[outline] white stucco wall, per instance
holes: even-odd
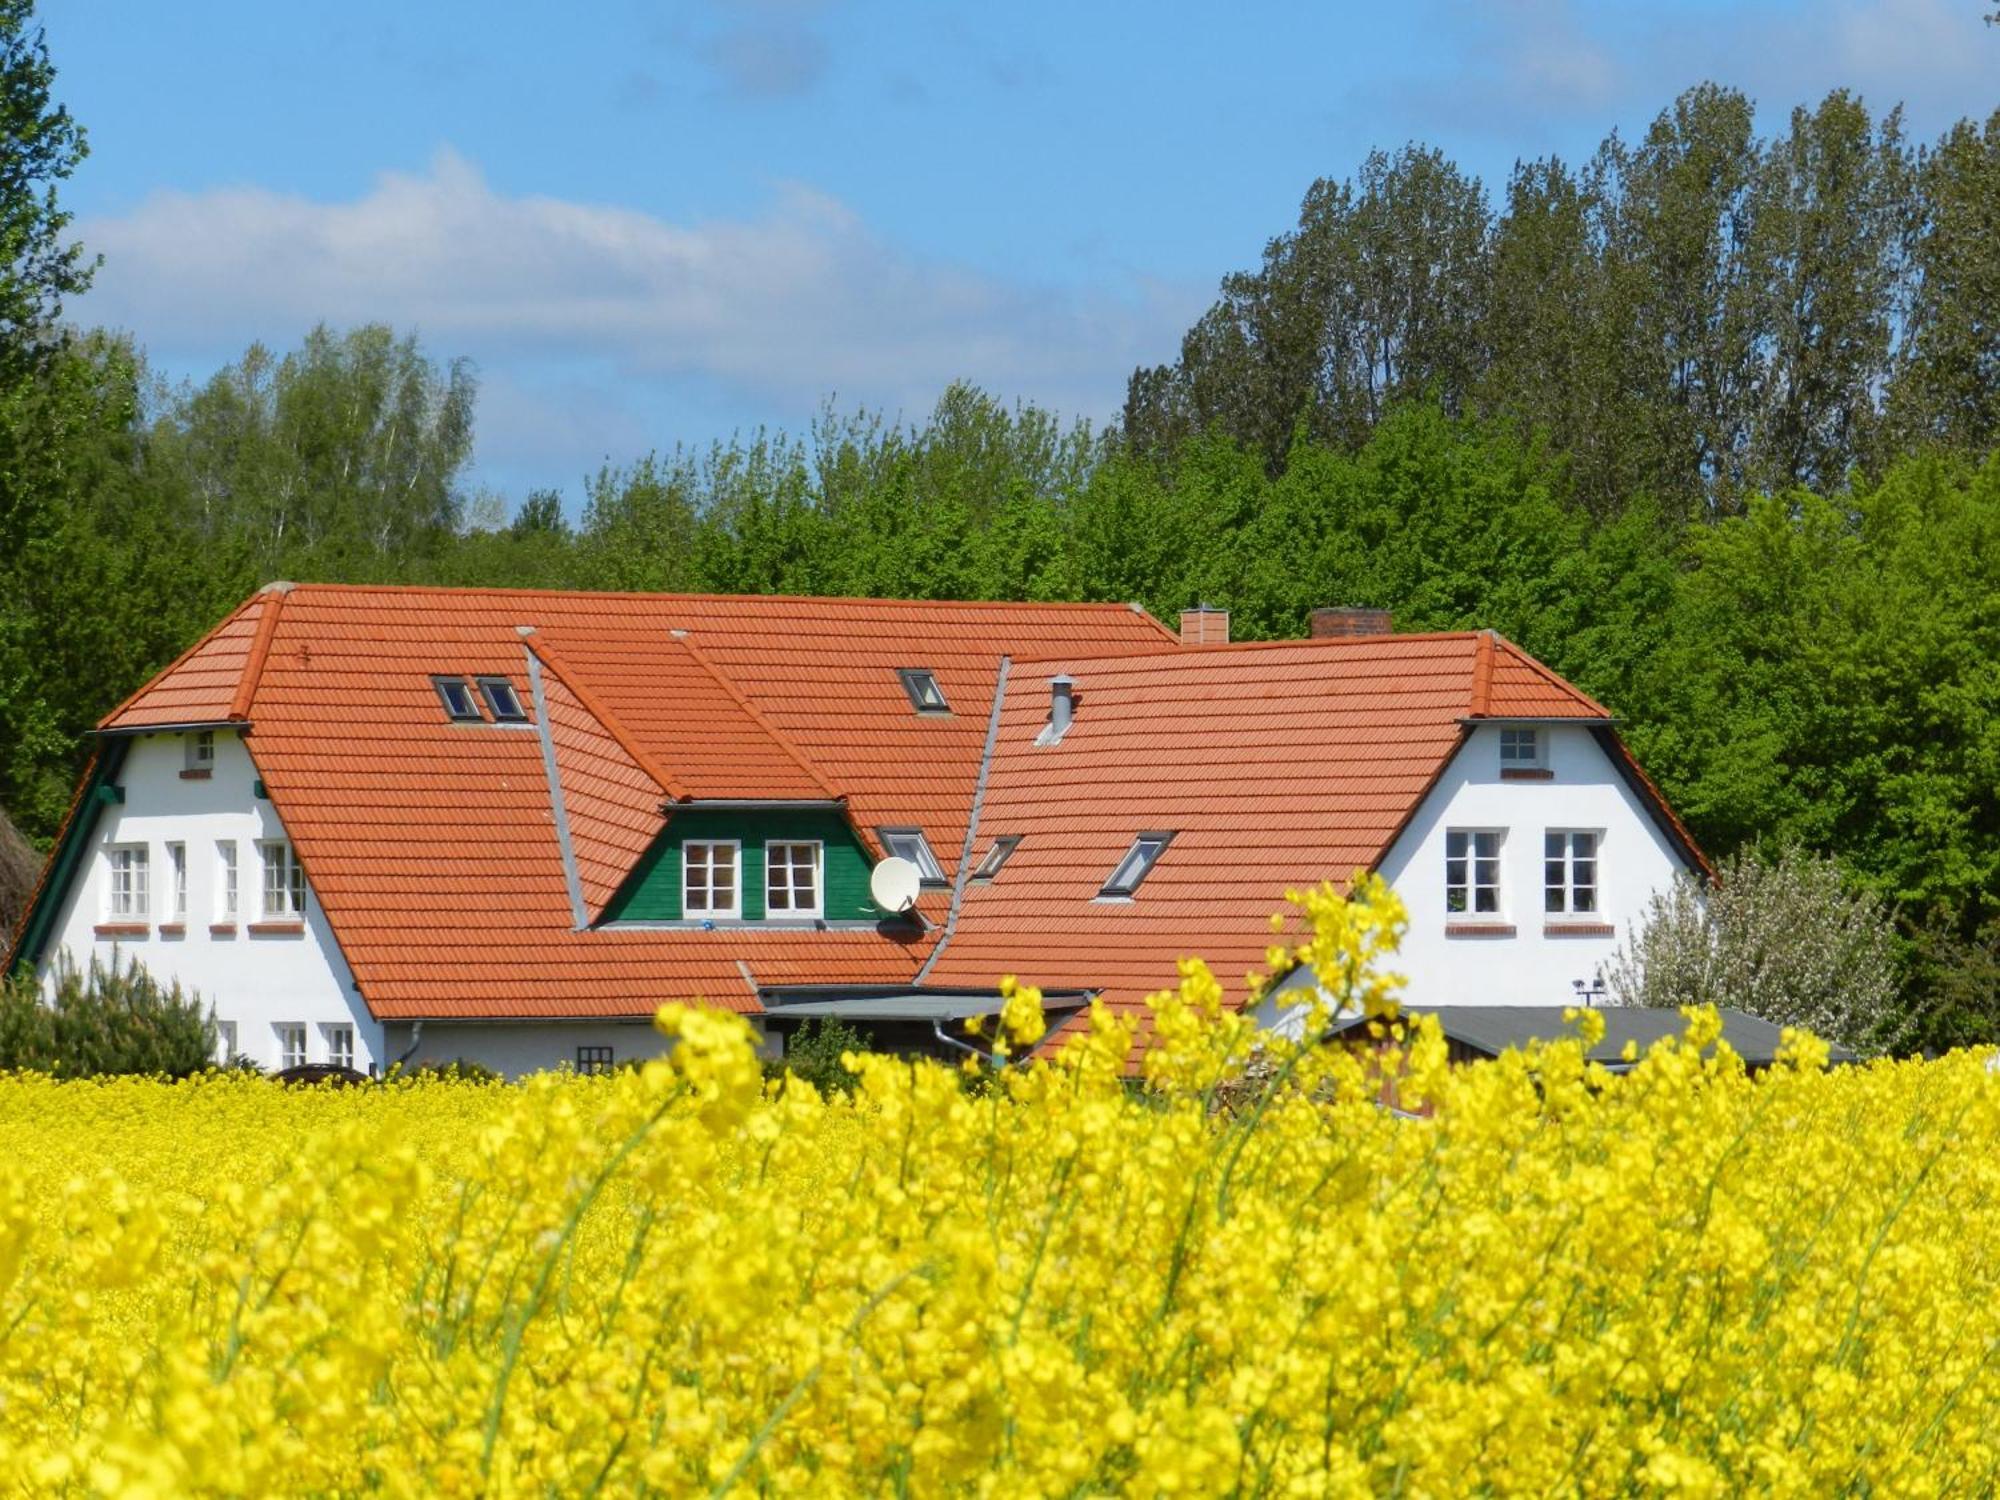
[[[125,801],[102,808],[86,859],[59,915],[41,970],[46,978],[63,952],[81,969],[91,957],[134,956],[156,977],[194,991],[215,1010],[218,1020],[236,1026],[236,1051],[272,1069],[280,1063],[279,1023],[305,1023],[308,1061],[328,1060],[325,1025],[346,1023],[354,1027],[355,1065],[364,1070],[383,1061],[382,1028],[367,1012],[316,899],[307,889],[303,932],[294,935],[254,934],[249,929],[261,917],[262,871],[256,842],[287,837],[273,804],[255,797],[256,770],[239,736],[218,730],[214,768],[208,779],[184,779],[186,735],[173,731],[141,736],[131,743],[118,777]],[[149,848],[150,901],[143,936],[99,936],[95,927],[109,920],[109,847],[142,843]],[[227,932],[211,929],[221,922],[219,840],[237,841],[239,913]],[[186,844],[188,900],[184,930],[176,936],[159,930],[172,923],[169,842]]]
[[[1645,908],[1649,894],[1669,883],[1684,863],[1586,728],[1544,727],[1549,780],[1502,780],[1499,756],[1499,726],[1483,725],[1474,731],[1381,864],[1381,872],[1404,900],[1410,922],[1399,965],[1409,982],[1405,1000],[1416,1006],[1483,1004],[1575,1004],[1574,980],[1590,982]],[[1593,917],[1550,916],[1546,922],[1600,921],[1614,928],[1614,936],[1547,936],[1543,906],[1543,839],[1548,830],[1595,831],[1600,835],[1598,860],[1599,910]],[[1493,918],[1445,913],[1445,835],[1450,829],[1502,829],[1500,913]],[[1447,936],[1446,927],[1479,922],[1513,926],[1512,936]]]
[[[462,1059],[480,1063],[512,1079],[565,1066],[576,1068],[580,1046],[610,1046],[614,1067],[648,1059],[666,1053],[673,1044],[648,1021],[579,1021],[567,1022],[426,1022],[412,1052],[412,1024],[393,1021],[386,1026],[388,1057],[392,1062],[408,1054],[408,1065],[445,1064]],[[750,1021],[767,1053],[773,1045],[756,1018]]]

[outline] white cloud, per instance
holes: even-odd
[[[803,186],[784,186],[757,218],[679,224],[627,208],[496,192],[470,162],[446,149],[423,174],[387,173],[356,200],[326,203],[255,187],[154,193],[128,213],[79,224],[82,240],[106,259],[95,289],[74,310],[83,319],[127,328],[156,353],[235,351],[257,336],[288,345],[311,323],[381,321],[421,332],[434,355],[471,354],[487,371],[510,362],[582,368],[619,379],[726,386],[751,401],[802,411],[825,395],[917,413],[953,378],[1094,417],[1115,411],[1132,365],[1169,357],[1209,289],[1121,286],[1076,292],[1022,285],[897,249],[837,200]]]

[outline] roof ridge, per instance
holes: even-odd
[[[137,688],[97,721],[96,728],[101,729],[123,714],[154,688],[160,679],[185,664],[210,643],[226,628],[266,597],[260,589],[230,610],[225,616],[187,648],[167,664],[153,673]]]
[[[1188,653],[1187,658],[1206,660],[1224,654],[1286,648],[1343,648],[1412,642],[1433,642],[1475,639],[1482,631],[1435,631],[1431,632],[1399,632],[1341,637],[1295,637],[1265,640],[1235,641],[1205,645],[1196,653]],[[1079,662],[1095,660],[1179,660],[1182,654],[1148,649],[1110,650],[1091,648],[1088,652],[1015,657],[1016,665],[1050,662]]]
[[[1551,685],[1565,692],[1590,709],[1608,719],[1613,717],[1609,709],[1512,641],[1494,631],[1495,644],[1503,647],[1518,660],[1536,672]]]
[[[678,631],[672,636],[687,652],[783,751],[833,800],[843,800],[843,796],[805,755],[763,715],[735,684],[720,671],[695,644],[691,636],[684,631]]]
[[[1468,714],[1471,717],[1483,718],[1489,715],[1495,633],[1489,629],[1478,633]]]
[[[271,583],[260,590],[258,596],[268,601],[259,621],[246,663],[230,706],[230,718],[240,720],[247,719],[266,663],[285,600],[293,585],[287,583]]]
[[[328,581],[288,583],[284,588],[319,592],[449,596],[485,596],[515,598],[587,598],[717,602],[769,601],[783,603],[874,605],[916,609],[956,608],[989,611],[1055,610],[1137,615],[1171,639],[1178,639],[1173,629],[1133,604],[1105,601],[1070,601],[921,599],[887,596],[818,594],[693,592],[535,588],[471,585],[346,583]]]
[[[690,800],[686,787],[675,778],[658,766],[627,730],[577,678],[532,627],[525,627],[523,638],[527,646],[556,677],[585,710],[626,753],[638,768],[654,781],[664,795],[676,802]]]

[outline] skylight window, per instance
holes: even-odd
[[[495,723],[525,722],[528,716],[510,682],[502,677],[483,677],[475,679]]]
[[[1004,835],[996,838],[974,871],[972,879],[983,881],[991,880],[998,872],[1021,841],[1021,835]]]
[[[899,676],[912,705],[919,713],[946,714],[950,712],[949,705],[932,671],[928,669],[899,668]]]
[[[941,885],[946,883],[945,875],[921,831],[917,829],[879,829],[879,834],[884,848],[890,856],[907,860],[917,866],[925,885]]]
[[[1172,832],[1141,833],[1100,890],[1101,896],[1128,896],[1134,893],[1147,876],[1172,838]]]
[[[461,677],[434,677],[433,683],[449,719],[456,721],[481,721],[482,716],[477,699],[467,681]]]

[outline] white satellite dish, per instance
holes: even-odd
[[[870,892],[875,905],[893,914],[907,912],[915,906],[921,888],[922,872],[914,862],[897,856],[888,856],[874,866],[870,879]]]

